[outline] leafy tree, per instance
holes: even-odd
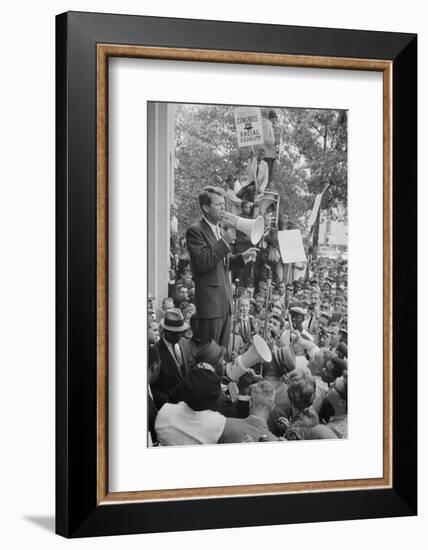
[[[346,212],[347,202],[347,112],[336,110],[311,110],[295,109],[287,112],[289,123],[291,127],[291,139],[300,153],[303,169],[305,171],[308,191],[313,194],[312,203],[317,193],[324,192],[320,208],[313,230],[312,255],[316,258],[318,247],[319,224],[322,209],[332,209],[340,205],[344,207],[342,212]]]
[[[179,224],[181,234],[201,215],[197,199],[200,192],[206,185],[221,186],[229,173],[239,175],[244,169],[244,156],[237,146],[233,107],[212,105],[180,105],[177,109],[176,115],[175,136],[176,147],[175,154],[175,200],[178,206]]]
[[[278,160],[271,189],[280,193],[280,212],[286,215],[306,233],[307,222],[316,194],[325,189],[321,208],[326,209],[347,204],[347,111],[275,108],[278,116],[278,126],[281,136]],[[250,148],[238,148],[234,116],[234,107],[219,105],[179,105],[176,111],[175,138],[175,201],[178,207],[179,231],[182,235],[189,225],[201,216],[197,199],[200,192],[205,185],[222,185],[227,174],[233,174],[241,181],[245,180],[246,169]]]

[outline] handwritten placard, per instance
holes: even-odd
[[[300,230],[296,229],[294,230],[286,230],[278,232],[278,239],[280,252],[283,263],[286,264],[300,262],[306,262],[307,259]]]

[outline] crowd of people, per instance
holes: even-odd
[[[150,294],[148,301],[148,437],[151,445],[182,445],[347,438],[347,383],[348,379],[347,308],[347,261],[341,258],[320,257],[302,264],[283,264],[278,244],[278,231],[295,228],[285,215],[280,216],[275,204],[260,212],[261,199],[272,177],[274,153],[269,164],[264,160],[267,146],[259,148],[251,161],[248,180],[242,186],[232,175],[226,176],[224,188],[206,187],[199,196],[202,218],[187,229],[186,237],[178,238],[177,221],[173,208],[171,224],[171,254],[168,294],[160,301]],[[248,235],[222,223],[226,210],[245,219],[264,215],[264,232],[256,246]],[[269,120],[275,129],[275,111],[269,111]],[[276,135],[272,132],[274,148]]]
[[[347,262],[322,257],[310,264],[306,276],[288,282],[271,280],[262,275],[256,286],[232,286],[233,308],[228,345],[202,335],[200,330],[191,262],[185,249],[175,267],[171,269],[168,296],[163,299],[159,311],[154,308],[154,297],[149,296],[148,338],[149,342],[149,438],[153,444],[170,445],[327,438],[347,437]],[[255,335],[262,335],[272,352],[272,360],[252,366],[238,381],[229,380],[227,367],[250,348]]]

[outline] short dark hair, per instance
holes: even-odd
[[[212,194],[214,194],[218,195],[222,197],[224,196],[223,190],[220,188],[212,186],[205,186],[199,196],[199,204],[201,209],[203,210],[203,206],[205,205],[210,206],[212,201]]]
[[[345,359],[341,359],[338,357],[332,357],[330,360],[333,366],[331,371],[334,378],[338,378],[338,377],[342,376],[344,371],[347,370],[347,362]]]
[[[268,319],[268,322],[270,319],[274,319],[278,321],[280,325],[280,328],[283,329],[284,327],[284,319],[279,316],[275,314],[271,314]]]
[[[300,369],[298,370],[292,371],[287,380],[287,386],[288,384],[287,392],[290,400],[293,406],[300,411],[305,409],[311,406],[314,400],[316,391],[316,383],[311,373]]]

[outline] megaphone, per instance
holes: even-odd
[[[258,216],[257,218],[253,219],[242,218],[228,212],[225,212],[223,218],[223,223],[230,227],[234,228],[244,233],[249,236],[252,244],[254,245],[259,242],[263,235],[264,231],[264,220],[262,216]]]
[[[275,205],[275,213],[272,213],[272,217],[274,218],[276,226],[278,224],[279,210],[280,197],[278,193],[270,191],[265,191],[260,201],[259,210],[260,215],[264,216],[269,208],[273,205]]]
[[[244,375],[254,365],[262,361],[269,363],[272,359],[272,354],[265,340],[260,335],[254,335],[253,342],[249,349],[242,355],[237,357],[235,361],[226,366],[226,374],[231,380],[236,381]]]
[[[278,202],[279,201],[279,197],[278,193],[275,192],[265,191],[261,200],[260,199],[260,204],[259,209],[260,215],[264,215],[270,206]]]

